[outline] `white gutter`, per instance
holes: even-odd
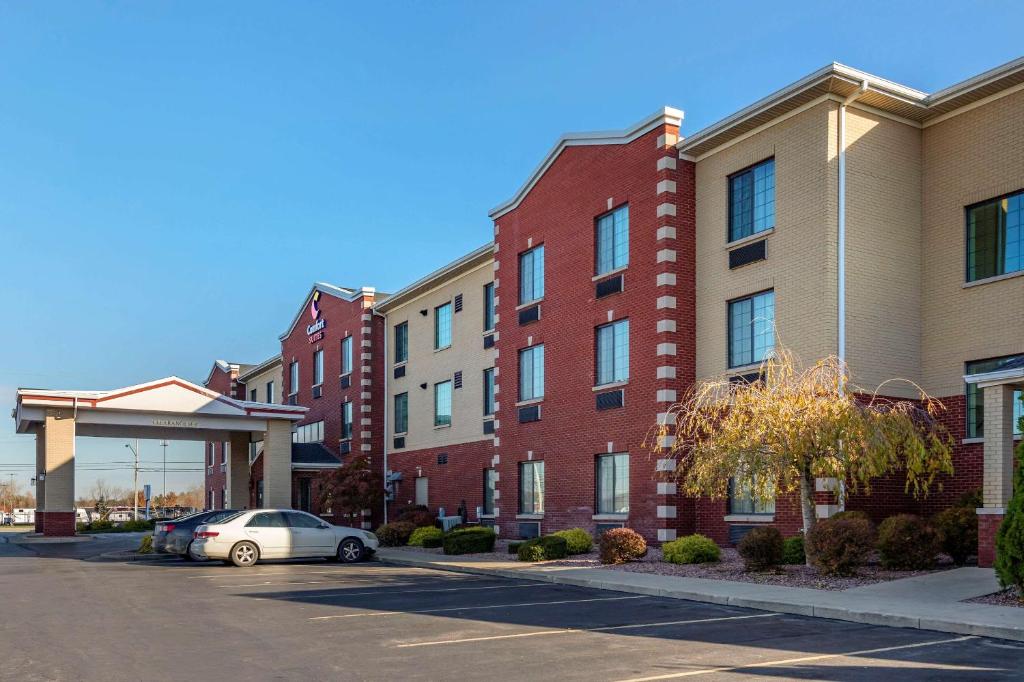
[[[838,137],[838,169],[837,234],[837,353],[840,362],[845,364],[846,356],[846,216],[846,108],[868,90],[868,81],[865,77],[856,92],[847,97],[839,106]]]
[[[385,485],[387,488],[388,464],[388,417],[389,413],[388,388],[388,373],[387,368],[388,356],[388,344],[389,332],[386,314],[381,313],[374,309],[371,314],[381,317],[384,322],[384,338],[383,343],[384,365],[383,394],[384,398],[383,413],[383,457],[384,479]],[[383,510],[383,519],[385,524],[388,523],[388,502],[385,495]]]

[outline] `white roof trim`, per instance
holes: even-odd
[[[684,111],[670,107],[664,107],[624,130],[568,133],[562,135],[556,143],[512,198],[491,209],[489,215],[493,220],[516,208],[566,147],[575,146],[625,144],[630,142],[663,124],[680,125],[684,116]]]
[[[386,299],[374,305],[374,310],[380,312],[381,308],[388,309],[394,301],[400,304],[402,298],[428,285],[437,280],[443,280],[452,271],[465,264],[488,254],[493,254],[494,242],[490,242],[448,264],[436,270],[392,294]]]
[[[958,96],[973,89],[984,85],[993,80],[1007,75],[1019,69],[1024,68],[1024,57],[1020,57],[1005,64],[1001,65],[953,85],[938,91],[927,97],[927,104],[933,105],[945,100]]]
[[[213,376],[214,370],[219,369],[228,375],[233,370],[237,371],[240,367],[240,363],[230,363],[226,361],[218,359],[214,363],[210,370],[206,379],[204,382],[204,386],[208,385]]]
[[[319,291],[347,301],[352,301],[364,295],[372,295],[376,293],[375,287],[363,287],[359,289],[349,289],[322,282],[315,282],[303,300],[303,302],[286,331],[279,336],[279,340],[283,341],[288,338],[306,309],[310,299],[315,292]]]
[[[308,470],[331,469],[337,469],[342,467],[344,463],[339,462],[335,463],[320,463],[316,464],[312,463],[292,463],[291,468],[294,470]]]
[[[246,379],[253,377],[263,372],[276,364],[281,364],[283,361],[282,356],[278,354],[252,367],[245,372],[238,375],[237,380],[241,383],[246,383]]]
[[[1015,384],[1024,382],[1024,368],[1009,368],[1011,369],[1000,370],[984,373],[966,375],[962,376],[966,384],[976,384],[980,386],[992,386],[1004,384]]]

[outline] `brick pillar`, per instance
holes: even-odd
[[[979,537],[978,558],[979,566],[992,567],[995,557],[995,536],[1003,517],[1004,510],[1012,494],[1014,449],[1013,430],[1013,385],[1000,385],[982,386],[984,406],[984,434],[983,507],[978,510]]]
[[[984,568],[993,567],[995,558],[995,540],[997,531],[1003,519],[1003,513],[992,513],[985,508],[978,509],[978,566]]]
[[[264,483],[263,506],[267,508],[291,508],[292,490],[291,453],[291,424],[288,420],[270,419],[264,440],[263,465]]]
[[[225,503],[228,509],[244,509],[248,507],[249,497],[249,467],[248,454],[250,439],[250,433],[237,431],[230,434],[229,447],[227,458]]]
[[[43,490],[44,504],[42,532],[48,536],[66,536],[75,534],[75,512],[74,499],[75,477],[74,473],[75,437],[75,420],[70,410],[62,409],[47,409],[45,419],[44,436],[45,486]]]
[[[39,428],[36,434],[36,466],[35,470],[36,484],[36,502],[34,522],[36,533],[44,533],[45,523],[45,480],[40,476],[45,470],[45,421]]]

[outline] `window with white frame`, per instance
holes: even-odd
[[[495,412],[495,391],[494,393],[495,383],[494,368],[488,368],[483,371],[483,414],[486,416],[492,416]]]
[[[596,511],[600,514],[627,514],[629,510],[629,455],[624,453],[600,455],[596,457],[595,489],[596,495]]]
[[[483,498],[482,513],[486,515],[493,515],[495,507],[494,500],[494,494],[496,489],[497,473],[495,469],[486,467],[483,471]]]
[[[353,366],[353,336],[348,336],[341,340],[341,374],[346,374],[351,373]]]
[[[408,322],[403,322],[395,326],[394,331],[395,358],[394,359],[395,363],[400,363],[408,361]]]
[[[289,370],[289,387],[290,395],[294,395],[297,394],[299,387],[299,364],[297,360],[290,363]]]
[[[270,381],[266,383],[266,403],[275,403],[274,381]]]
[[[628,205],[624,205],[598,218],[596,222],[595,242],[596,274],[601,275],[628,265],[629,240],[629,216]]]
[[[408,392],[395,395],[394,400],[394,433],[399,434],[408,432]]]
[[[351,401],[347,401],[342,404],[341,440],[351,439],[353,430],[353,404]]]
[[[323,432],[324,422],[322,420],[315,422],[301,425],[296,427],[292,434],[292,439],[293,443],[312,443],[323,442]]]
[[[314,368],[313,385],[318,386],[323,383],[323,350],[321,349],[314,352],[314,362],[313,364]]]
[[[772,158],[729,176],[729,216],[728,239],[734,241],[771,229],[775,226],[775,162]]]
[[[523,304],[542,299],[544,295],[544,246],[543,244],[519,254],[519,303]]]
[[[483,327],[484,331],[489,331],[495,329],[495,303],[494,284],[492,282],[484,285],[483,291],[484,303],[484,314]]]
[[[434,337],[434,349],[439,350],[450,347],[452,342],[452,306],[450,302],[436,307],[434,311],[435,312]]]
[[[434,426],[450,426],[452,422],[452,381],[445,381],[434,384]]]
[[[544,514],[545,469],[544,461],[519,462],[519,514]]]
[[[728,306],[729,364],[730,368],[762,362],[774,349],[775,328],[774,291],[768,291],[729,302]]]
[[[597,327],[595,356],[596,362],[596,386],[607,384],[626,381],[629,377],[629,319],[624,319]]]
[[[519,400],[522,401],[539,399],[544,397],[544,344],[534,346],[519,351]]]
[[[744,477],[729,479],[729,513],[736,515],[749,515],[774,514],[776,501],[755,499],[751,492],[753,487],[758,482],[755,476],[753,482]]]
[[[966,278],[968,282],[989,278],[1024,270],[1024,190],[967,207],[967,267]]]

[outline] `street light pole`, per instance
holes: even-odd
[[[166,466],[166,450],[169,443],[166,439],[161,441],[161,445],[163,449],[163,481],[162,502],[165,508],[166,506],[166,496],[167,492],[166,479],[166,475],[167,471]]]
[[[136,439],[134,449],[130,443],[126,443],[125,447],[131,450],[134,455],[133,480],[133,516],[134,520],[138,521],[138,480],[139,458],[139,440]]]

